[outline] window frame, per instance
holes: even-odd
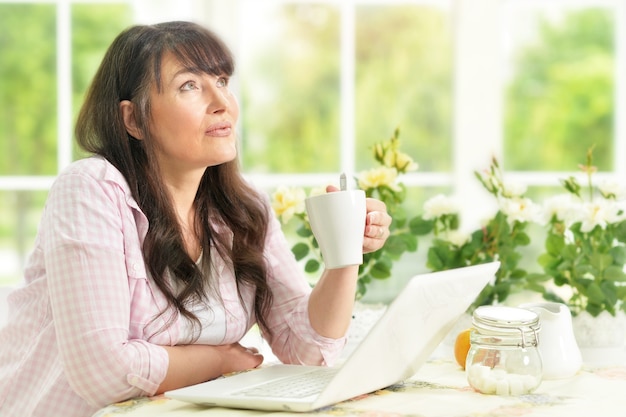
[[[503,9],[543,4],[539,0],[262,0],[274,3],[320,3],[337,5],[341,14],[341,48],[340,101],[341,120],[340,171],[350,173],[355,171],[355,109],[354,105],[355,89],[355,7],[364,4],[448,4],[454,16],[454,95],[452,172],[413,172],[403,176],[404,183],[410,187],[448,187],[463,204],[470,221],[478,219],[483,208],[478,197],[486,192],[471,174],[475,170],[487,167],[492,155],[501,159],[503,145],[502,122],[503,85],[492,80],[502,80],[501,38]],[[72,4],[95,3],[130,3],[137,23],[149,23],[162,20],[181,19],[195,20],[206,24],[220,34],[233,49],[236,57],[241,40],[237,27],[240,12],[248,0],[233,0],[229,2],[196,0],[155,2],[148,0],[60,0],[34,1],[26,0],[25,3],[54,3],[57,9],[56,48],[58,123],[57,173],[68,166],[73,160],[71,13]],[[619,0],[554,0],[551,4],[601,5],[614,8],[616,22],[615,115],[626,114],[626,4]],[[251,182],[264,189],[273,189],[280,185],[301,186],[317,186],[337,181],[338,173],[319,172],[310,174],[262,174],[247,175]],[[626,155],[626,117],[615,117],[613,144],[614,148],[614,168],[612,172],[598,172],[598,177],[614,175],[626,182],[626,164],[621,163],[622,155]],[[56,176],[27,176],[0,176],[0,191],[36,191],[49,189]],[[562,172],[506,171],[508,176],[515,181],[531,186],[555,185],[555,179],[570,175],[579,176],[577,172]],[[476,97],[481,97],[481,105],[476,105]],[[476,138],[480,138],[481,146],[476,146]],[[233,89],[239,88],[235,77]],[[419,163],[421,155],[417,155],[413,158]],[[0,0],[0,4],[14,1]]]

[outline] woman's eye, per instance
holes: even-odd
[[[229,79],[226,77],[219,77],[216,83],[217,86],[220,87],[224,87],[228,86]]]
[[[196,87],[196,83],[193,81],[187,81],[181,86],[181,90],[185,90],[187,91],[194,90],[198,87]]]

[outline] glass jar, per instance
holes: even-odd
[[[469,385],[477,391],[486,394],[508,395],[512,396],[526,394],[533,391],[540,385],[542,377],[542,361],[537,347],[538,343],[538,333],[540,329],[539,318],[535,312],[519,308],[499,306],[481,306],[474,310],[470,338],[470,349],[468,353],[466,364],[466,373]]]

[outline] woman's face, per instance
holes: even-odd
[[[161,80],[162,88],[160,92],[153,85],[150,95],[151,108],[150,131],[155,143],[155,151],[161,168],[165,176],[178,176],[188,171],[197,170],[203,172],[206,167],[222,164],[237,158],[235,129],[239,113],[238,102],[228,87],[229,79],[227,75],[215,76],[200,72],[191,72],[180,64],[172,54],[164,54],[161,67]]]

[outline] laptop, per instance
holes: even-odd
[[[410,280],[359,344],[343,362],[333,367],[276,364],[257,368],[195,385],[166,392],[166,397],[205,406],[263,410],[304,412],[314,410],[393,385],[414,376],[489,281],[493,279],[499,265],[498,261],[479,265],[417,275]]]

